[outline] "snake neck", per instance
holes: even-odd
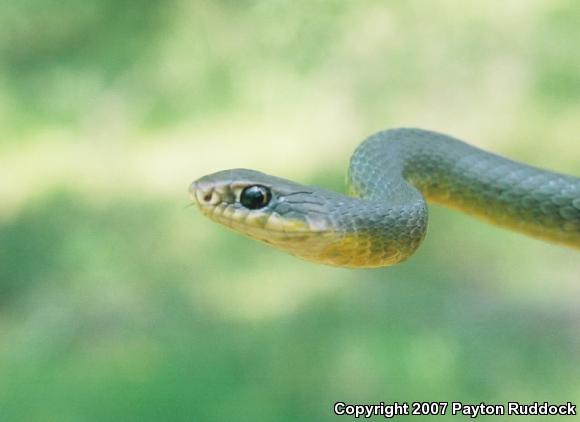
[[[548,240],[580,248],[580,179],[522,164],[478,149],[449,136],[419,129],[393,129],[373,135],[359,146],[352,157],[349,175],[351,189],[359,195],[376,201],[383,200],[387,207],[413,205],[424,197],[427,201],[462,211],[489,222]]]

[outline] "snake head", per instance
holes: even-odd
[[[236,169],[222,171],[202,177],[191,184],[190,193],[192,200],[207,217],[253,239],[259,240],[296,256],[313,261],[330,265],[353,267],[374,267],[388,265],[402,261],[408,254],[400,251],[416,247],[423,235],[414,236],[410,241],[409,227],[405,218],[396,218],[398,212],[373,201],[366,201],[311,186],[307,186],[252,170]]]
[[[235,169],[222,171],[205,176],[193,182],[189,190],[192,200],[207,217],[245,235],[292,252],[305,247],[304,241],[309,238],[316,238],[331,229],[331,222],[328,217],[327,203],[319,188],[310,187],[252,170],[242,169]]]

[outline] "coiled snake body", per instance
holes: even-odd
[[[575,248],[580,248],[580,178],[544,170],[507,159],[481,150],[449,136],[420,129],[391,129],[372,135],[359,145],[351,158],[349,173],[349,196],[294,182],[246,169],[225,170],[201,178],[190,185],[191,198],[208,217],[250,237],[260,240],[297,256],[320,263],[350,267],[376,267],[396,264],[412,256],[425,236],[428,217],[426,201],[457,209],[495,224]]]

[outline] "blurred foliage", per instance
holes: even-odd
[[[547,401],[580,403],[580,319],[578,253],[506,232],[434,206],[428,239],[414,258],[398,267],[369,271],[340,270],[306,263],[240,237],[209,223],[187,205],[187,183],[207,172],[234,166],[255,167],[341,191],[349,154],[365,135],[387,126],[414,125],[450,132],[498,153],[578,175],[580,95],[580,3],[546,0],[469,3],[447,0],[429,6],[424,2],[254,1],[0,0],[0,196],[0,420],[5,421],[195,420],[287,421],[331,419],[334,401],[361,402],[439,400],[493,403]]]

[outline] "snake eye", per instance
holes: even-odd
[[[271,193],[269,189],[263,186],[259,185],[247,186],[241,193],[240,198],[240,203],[245,207],[249,209],[259,209],[264,207],[270,202],[271,198]]]

